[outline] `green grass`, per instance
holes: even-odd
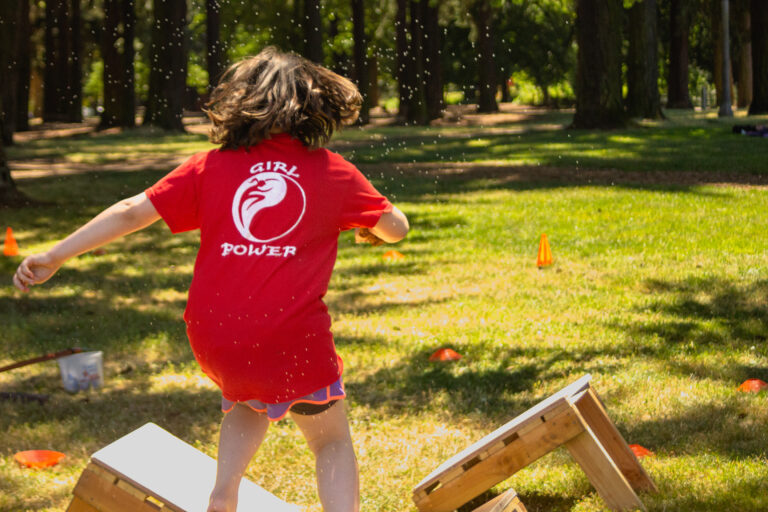
[[[442,461],[581,375],[588,373],[626,440],[651,448],[657,455],[642,460],[661,492],[641,496],[650,511],[756,511],[768,509],[768,405],[765,394],[741,394],[735,389],[746,378],[768,379],[768,271],[766,189],[734,186],[675,185],[676,181],[628,182],[624,172],[658,170],[763,174],[767,141],[729,134],[728,125],[711,120],[676,117],[661,124],[605,133],[555,130],[568,116],[551,113],[518,123],[484,128],[383,128],[346,131],[335,147],[366,167],[378,187],[395,198],[411,220],[412,232],[398,247],[407,259],[389,264],[380,257],[386,249],[355,246],[348,232],[342,236],[336,270],[327,299],[339,350],[344,360],[352,428],[361,467],[363,510],[414,511],[409,490]],[[105,351],[107,382],[101,391],[72,395],[62,391],[55,363],[44,363],[0,374],[0,390],[50,393],[48,405],[0,402],[0,511],[64,510],[73,485],[91,452],[151,420],[211,455],[215,454],[219,418],[217,390],[200,375],[187,347],[181,315],[197,242],[194,234],[170,237],[161,223],[107,247],[105,255],[86,255],[68,264],[49,284],[25,295],[0,287],[1,363],[77,345]],[[43,249],[112,202],[139,191],[163,175],[162,169],[20,179],[27,194],[56,204],[0,212],[3,223],[14,227],[23,255]],[[530,511],[605,511],[604,504],[565,452],[558,450],[498,486],[514,486]],[[317,509],[311,457],[293,423],[286,421],[274,425],[247,475],[282,498]],[[56,161],[67,160],[70,151],[84,161],[110,160],[104,153],[133,154],[152,146],[159,155],[206,148],[198,135],[146,140],[137,135],[106,135],[29,143],[12,150],[13,158],[29,158],[44,150]],[[574,168],[578,159],[580,169],[617,169],[605,186],[566,178],[510,180],[506,175],[521,164]],[[46,471],[27,471],[14,464],[14,451],[49,447],[69,454],[61,465]],[[508,166],[494,172],[442,172],[428,166],[397,167],[405,162],[439,163],[462,159],[484,165],[497,160]],[[540,271],[534,266],[540,233],[548,234],[556,264]],[[428,363],[429,353],[448,345],[465,356],[455,364]],[[19,258],[0,259],[0,278],[7,283]],[[433,153],[425,141],[437,137]]]

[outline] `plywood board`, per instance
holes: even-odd
[[[588,387],[592,376],[588,374],[539,403],[535,406],[516,417],[498,429],[492,432],[446,461],[437,468],[414,487],[414,493],[428,488],[441,479],[444,473],[455,470],[455,467],[468,463],[488,447],[502,442],[527,425],[538,425],[537,419],[548,412],[554,407],[561,406],[565,399],[582,391]]]
[[[93,454],[92,461],[142,490],[177,509],[187,512],[206,512],[209,496],[214,484],[216,472],[216,461],[154,424],[148,423]],[[249,480],[243,479],[240,485],[238,511],[268,510],[272,512],[299,512],[300,508],[281,500]]]

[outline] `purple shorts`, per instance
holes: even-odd
[[[265,413],[270,421],[277,421],[285,417],[292,407],[297,406],[292,410],[301,414],[312,414],[321,412],[329,407],[336,401],[346,397],[341,376],[339,379],[330,385],[302,397],[292,400],[275,404],[268,404],[256,399],[240,402],[234,402],[222,397],[222,403],[221,408],[224,413],[228,413],[234,408],[237,403],[241,403],[248,406],[253,410],[258,412]],[[328,405],[324,408],[320,407],[315,408],[303,407],[299,404],[309,404],[317,406],[321,406]],[[311,409],[317,409],[313,413]]]

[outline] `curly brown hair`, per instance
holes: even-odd
[[[300,140],[308,147],[317,148],[328,142],[335,131],[356,120],[362,101],[360,93],[351,81],[325,68],[295,54],[283,52],[274,47],[266,47],[258,55],[243,60],[234,64],[226,70],[217,86],[212,92],[205,110],[213,125],[209,133],[210,142],[221,144],[223,149],[233,149],[252,146],[269,137],[270,133],[285,132]]]

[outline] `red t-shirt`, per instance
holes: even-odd
[[[184,317],[192,350],[203,371],[222,389],[223,396],[231,401],[260,400],[266,403],[277,403],[298,398],[333,383],[342,373],[342,363],[336,352],[330,329],[331,319],[323,302],[336,257],[339,232],[356,227],[372,227],[392,206],[353,165],[326,149],[308,150],[300,141],[280,133],[248,149],[199,152],[145,192],[173,233],[200,229],[200,244]]]

